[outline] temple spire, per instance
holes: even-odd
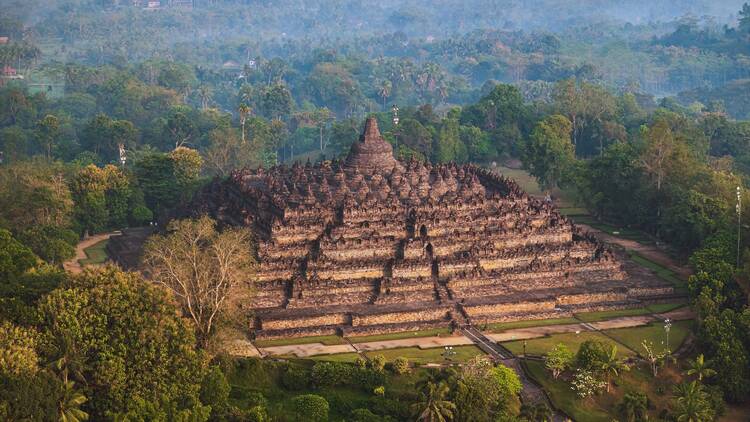
[[[365,174],[371,174],[377,172],[390,172],[398,163],[393,154],[393,148],[382,136],[378,127],[377,120],[373,117],[366,119],[364,130],[358,141],[353,144],[346,160],[345,166],[349,169],[357,168],[361,172]]]

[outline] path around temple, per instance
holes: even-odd
[[[108,239],[113,236],[120,235],[119,231],[114,232],[98,234],[87,238],[78,243],[76,246],[75,256],[71,259],[63,263],[63,266],[65,270],[75,274],[81,273],[83,271],[83,267],[78,260],[86,259],[87,256],[84,250],[100,242]]]
[[[555,334],[605,330],[619,328],[626,328],[642,326],[669,318],[675,321],[691,319],[695,316],[689,308],[682,308],[666,313],[658,314],[620,317],[598,322],[543,326],[508,330],[498,333],[481,333],[488,341],[473,339],[472,335],[479,337],[476,328],[464,331],[463,335],[459,335],[447,337],[423,337],[360,343],[355,340],[350,344],[326,345],[319,343],[315,343],[262,347],[256,348],[261,356],[284,356],[293,355],[300,358],[341,353],[369,352],[388,349],[411,347],[416,347],[422,349],[450,346],[462,346],[476,344],[482,349],[481,343],[488,343],[493,345],[502,342],[537,338]],[[490,352],[485,352],[501,360],[511,357],[508,352],[500,350],[497,355]]]
[[[588,225],[574,222],[575,225],[589,231],[602,241],[606,243],[618,245],[628,250],[634,251],[645,258],[662,266],[667,268],[677,274],[682,278],[686,280],[692,273],[689,267],[679,264],[663,250],[655,246],[645,245],[635,241],[626,239],[612,235],[592,227]]]

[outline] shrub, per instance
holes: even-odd
[[[363,358],[361,356],[356,358],[354,363],[357,368],[361,368],[363,369],[367,367],[367,361]]]
[[[408,373],[410,370],[409,362],[407,358],[403,357],[398,357],[393,361],[392,366],[393,372],[400,375]]]
[[[304,370],[290,366],[282,373],[281,382],[282,386],[288,390],[302,390],[308,387],[309,383],[309,378],[308,374]]]
[[[317,387],[335,386],[351,384],[352,378],[352,367],[346,364],[330,362],[318,362],[313,366],[311,376],[313,384]]]
[[[591,370],[598,369],[601,363],[607,359],[611,346],[603,342],[596,340],[588,340],[582,343],[576,355],[576,367]]]
[[[355,410],[351,412],[349,420],[351,422],[379,422],[383,419],[377,415],[373,413],[369,410],[360,408]]]
[[[223,411],[227,406],[230,390],[230,386],[224,374],[218,366],[212,366],[205,376],[201,385],[200,394],[200,402],[206,405],[210,405],[214,413]]]
[[[268,406],[268,401],[262,393],[257,391],[250,391],[244,396],[245,400],[249,406],[253,407],[258,406],[264,407],[264,408]]]
[[[586,398],[599,392],[606,387],[606,383],[595,376],[594,372],[582,368],[578,368],[571,382],[572,388],[576,393],[579,398]]]
[[[370,368],[377,372],[383,372],[386,362],[386,357],[381,354],[374,356],[370,361]]]
[[[297,422],[298,421],[311,422],[324,422],[328,421],[329,405],[325,398],[312,394],[306,394],[295,397],[292,401],[292,404]]]
[[[145,225],[152,221],[153,221],[153,214],[151,210],[144,205],[138,205],[131,210],[131,218],[134,225]]]

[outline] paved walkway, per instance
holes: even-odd
[[[262,355],[294,355],[301,358],[310,356],[363,351],[363,352],[396,348],[413,347],[424,349],[449,346],[459,346],[470,345],[474,343],[471,339],[464,335],[446,337],[420,337],[382,341],[335,345],[325,345],[321,343],[315,343],[262,347],[258,348]],[[693,312],[687,308],[682,308],[667,313],[651,315],[632,316],[620,317],[598,322],[543,326],[508,330],[500,333],[482,333],[487,338],[495,342],[502,342],[536,338],[554,334],[622,328],[642,326],[669,318],[676,321],[695,318]]]
[[[75,274],[82,273],[83,267],[78,261],[87,258],[87,256],[84,250],[101,241],[106,240],[113,236],[122,234],[119,230],[114,232],[98,234],[87,238],[83,240],[76,245],[76,250],[75,257],[63,263],[63,266],[65,270]]]

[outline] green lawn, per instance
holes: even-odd
[[[281,346],[302,344],[319,343],[326,345],[336,345],[347,344],[346,340],[340,336],[334,335],[327,335],[323,336],[314,336],[294,338],[290,338],[267,340],[259,340],[254,342],[257,347],[264,347]]]
[[[108,258],[106,247],[109,242],[109,239],[105,239],[89,247],[84,249],[84,253],[86,254],[87,258],[79,260],[79,264],[83,266],[90,265],[96,265],[105,263]]]
[[[535,327],[555,325],[575,324],[580,322],[574,318],[570,317],[571,318],[562,318],[539,320],[529,320],[487,324],[486,330],[484,330],[484,326],[479,325],[477,326],[485,331],[496,333],[513,329],[517,329]]]
[[[392,361],[398,357],[403,357],[408,358],[410,362],[418,364],[437,363],[441,363],[446,362],[444,355],[445,350],[441,347],[422,349],[415,347],[389,349],[365,352],[369,358],[378,355],[384,355],[387,361]],[[465,346],[456,346],[452,349],[455,353],[451,360],[455,362],[464,362],[484,353],[477,347],[471,345]]]
[[[652,270],[660,278],[673,284],[677,292],[682,292],[687,293],[687,283],[671,270],[657,263],[652,261],[633,251],[629,251],[630,259],[639,265]]]
[[[570,216],[575,223],[584,224],[611,235],[649,245],[653,244],[653,240],[645,233],[639,230],[616,226],[608,223],[602,222],[591,216],[582,214],[574,215],[576,214]]]
[[[613,419],[607,414],[606,409],[602,409],[593,402],[587,403],[589,406],[581,406],[582,402],[576,396],[569,383],[560,379],[555,380],[545,368],[543,362],[539,361],[528,360],[524,362],[527,374],[534,380],[543,387],[550,397],[555,407],[559,408],[575,421],[580,422],[592,422],[609,421]]]
[[[308,358],[315,361],[342,362],[346,362],[351,363],[355,362],[360,355],[357,353],[351,352],[346,353],[342,353],[325,355],[320,355]]]
[[[677,309],[687,306],[687,303],[668,303],[664,304],[653,304],[646,307],[653,313],[663,313],[670,312]]]
[[[452,333],[449,328],[438,328],[429,330],[411,331],[376,335],[362,336],[346,337],[353,343],[360,343],[382,341],[394,340],[410,338],[441,336],[442,337],[448,336]]]
[[[582,343],[588,340],[597,340],[611,344],[616,343],[601,333],[590,331],[583,331],[578,334],[572,333],[556,334],[539,338],[526,340],[526,350],[527,354],[540,356],[545,354],[556,345],[559,343],[565,344],[573,353],[577,353],[578,349]],[[517,355],[523,354],[523,340],[519,340],[501,343],[512,352]],[[618,347],[618,355],[622,357],[634,356],[634,352],[624,347]]]
[[[535,178],[522,169],[512,169],[507,167],[499,166],[495,169],[505,176],[515,180],[518,185],[527,193],[534,196],[543,196],[548,192],[557,199],[556,203],[560,209],[571,209],[575,207],[574,195],[572,190],[562,190],[555,188],[548,190],[542,190]]]
[[[640,353],[644,352],[642,345],[643,340],[650,341],[656,348],[658,352],[666,349],[665,339],[666,339],[664,324],[660,322],[651,324],[647,326],[606,330],[607,334],[621,343]],[[682,344],[692,329],[693,320],[673,322],[669,334],[669,340],[672,351],[677,350]]]
[[[584,322],[596,322],[621,317],[647,315],[653,312],[647,308],[637,308],[633,309],[627,309],[607,311],[590,312],[575,314],[577,319]]]
[[[626,392],[633,391],[644,392],[649,398],[649,420],[661,420],[659,416],[670,407],[673,387],[684,380],[683,375],[677,366],[670,364],[660,369],[659,377],[653,377],[646,365],[632,366],[629,371],[622,372],[612,383],[612,388],[610,392],[603,391],[587,399],[579,399],[571,388],[569,381],[571,374],[567,373],[555,381],[546,369],[542,361],[529,361],[524,362],[527,374],[545,389],[556,407],[560,409],[577,422],[608,422],[614,420],[626,420],[617,410]]]

